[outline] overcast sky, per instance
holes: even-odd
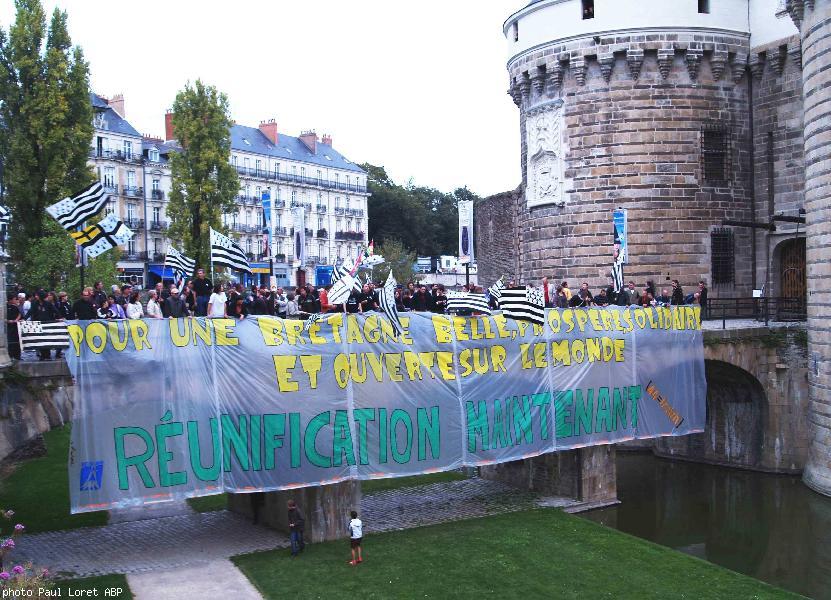
[[[527,0],[421,0],[416,2],[369,0],[264,1],[118,0],[45,0],[49,15],[56,5],[68,12],[72,42],[82,46],[90,64],[92,89],[102,95],[125,94],[127,118],[141,133],[163,135],[163,114],[186,81],[200,78],[228,94],[233,118],[239,123],[256,127],[261,119],[276,118],[280,131],[297,136],[302,128],[333,135],[333,146],[353,161],[383,165],[397,182],[432,186],[447,191],[466,185],[478,194],[487,195],[515,188],[520,182],[518,112],[507,93],[506,45],[500,29],[504,20]],[[0,25],[7,30],[14,17],[13,0],[0,0]]]

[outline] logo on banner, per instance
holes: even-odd
[[[90,462],[83,462],[81,466],[80,479],[80,491],[91,491],[100,490],[102,481],[103,471],[103,461],[92,461]]]

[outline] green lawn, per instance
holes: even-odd
[[[125,576],[118,574],[109,575],[62,581],[56,583],[55,590],[61,590],[60,598],[75,597],[86,597],[109,598],[116,600],[131,600],[133,596],[130,590]],[[105,596],[106,590],[110,590],[109,594]],[[93,590],[97,590],[97,593],[93,595]]]
[[[436,473],[406,477],[379,479],[362,482],[362,493],[364,494],[442,482],[467,479],[465,475],[456,471]],[[227,494],[218,494],[188,499],[188,503],[193,510],[201,513],[227,509]]]
[[[194,511],[202,513],[227,509],[227,494],[223,493],[214,495],[191,498],[187,499],[187,502]]]
[[[233,559],[266,598],[333,598],[350,597],[373,598],[473,598],[490,597],[515,598],[695,598],[794,598],[788,592],[706,562],[552,509],[513,513],[440,525],[366,536],[364,542],[365,562],[355,567],[348,565],[349,546],[346,540],[308,546],[300,558],[292,559],[287,549],[240,556]]]
[[[0,480],[0,509],[11,509],[15,511],[14,523],[23,523],[29,533],[54,530],[103,525],[107,524],[107,512],[103,511],[99,512],[70,515],[68,471],[68,453],[70,434],[69,426],[47,432],[44,436],[47,449],[46,456],[21,462],[7,478]],[[7,523],[0,523],[0,527],[7,527]]]

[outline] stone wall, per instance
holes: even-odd
[[[707,422],[705,432],[681,437],[657,438],[654,443],[654,450],[657,455],[750,469],[782,473],[801,473],[806,463],[810,444],[809,407],[807,377],[806,334],[802,327],[771,329],[764,328],[705,332],[705,352],[707,383]]]
[[[570,497],[593,506],[598,506],[617,503],[615,448],[613,445],[602,445],[572,450],[544,454],[533,458],[480,467],[481,476],[486,479],[497,480],[512,486],[545,495]]]
[[[799,212],[804,206],[804,159],[802,77],[801,45],[798,35],[769,45],[752,48],[750,66],[754,78],[753,97],[756,208],[755,217],[758,222],[770,222],[774,215],[799,216]],[[771,296],[782,296],[780,269],[776,248],[783,241],[806,235],[804,225],[776,221],[776,231],[756,230],[757,256],[757,289],[766,284]],[[772,266],[768,270],[768,258]]]
[[[518,277],[516,215],[522,190],[518,189],[493,195],[476,201],[474,208],[474,219],[478,284],[486,288],[504,275],[508,281]]]
[[[51,429],[68,423],[71,418],[73,407],[73,383],[65,361],[37,363],[16,363],[12,369],[6,369],[0,372],[0,461],[30,440]]]

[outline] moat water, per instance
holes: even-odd
[[[821,600],[831,599],[831,499],[812,492],[796,477],[779,476],[656,458],[650,454],[618,451],[617,455],[618,493],[621,505],[582,514],[585,518],[683,552],[797,593]]]

